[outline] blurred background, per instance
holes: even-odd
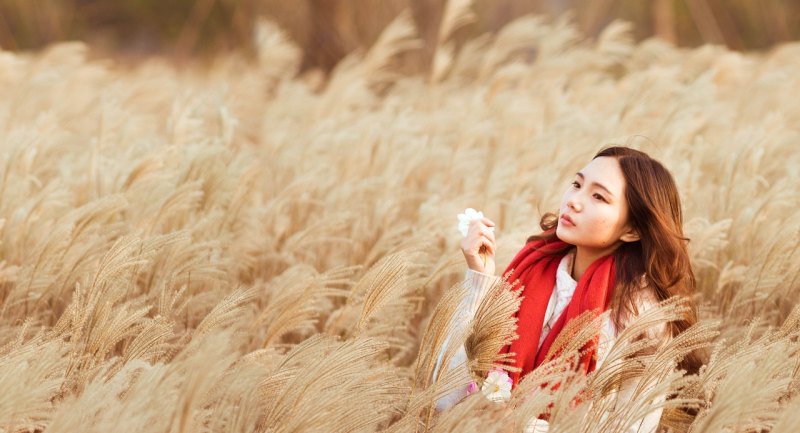
[[[0,0],[0,48],[13,51],[36,50],[56,41],[79,40],[86,42],[95,54],[134,58],[163,55],[178,62],[194,59],[208,59],[221,52],[235,52],[253,56],[254,28],[259,18],[267,18],[280,25],[303,50],[302,72],[311,69],[329,70],[348,53],[360,47],[369,47],[389,22],[402,11],[410,9],[424,45],[413,62],[422,67],[429,65],[446,0],[88,0]],[[584,34],[592,37],[615,18],[633,23],[634,35],[638,40],[656,36],[680,46],[697,46],[705,43],[720,44],[736,50],[755,50],[766,49],[778,43],[797,39],[800,35],[800,0],[475,0],[473,4],[475,21],[460,29],[456,38],[466,39],[497,30],[516,18],[531,13],[555,15],[570,13]]]

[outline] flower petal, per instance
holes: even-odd
[[[472,208],[466,208],[463,214],[458,214],[459,225],[458,228],[459,232],[461,232],[463,236],[466,236],[468,232],[470,223],[475,220],[480,220],[484,218],[483,213]],[[494,232],[494,227],[487,227],[489,231]]]

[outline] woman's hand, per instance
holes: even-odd
[[[467,235],[461,240],[461,248],[469,268],[475,271],[493,275],[495,271],[495,242],[494,233],[487,228],[494,227],[495,223],[485,217],[479,220],[474,220],[470,223]],[[480,254],[483,254],[483,259]]]

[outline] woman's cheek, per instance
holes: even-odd
[[[607,216],[601,216],[595,220],[589,229],[591,231],[588,233],[592,238],[593,244],[598,246],[605,247],[613,243],[612,235],[613,233],[613,224],[611,224],[611,218]]]

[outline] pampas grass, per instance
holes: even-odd
[[[253,64],[232,53],[207,64],[176,69],[157,57],[129,68],[107,60],[90,60],[81,43],[58,44],[38,53],[0,55],[0,431],[240,432],[341,431],[517,431],[551,404],[551,428],[566,432],[621,432],[642,415],[663,404],[662,429],[679,432],[795,431],[798,424],[800,251],[798,107],[800,47],[789,43],[768,52],[742,54],[711,46],[687,50],[652,39],[635,45],[624,22],[611,24],[596,41],[581,36],[571,18],[523,17],[500,30],[455,47],[450,35],[473,18],[468,1],[449,1],[432,70],[422,76],[403,73],[403,53],[419,48],[419,37],[408,14],[401,14],[372,47],[344,59],[324,86],[309,77],[295,77],[300,53],[275,25],[260,25],[258,60]],[[471,322],[459,324],[466,293],[455,215],[466,206],[480,208],[497,223],[497,269],[505,268],[545,211],[555,209],[572,173],[604,144],[625,143],[646,151],[669,166],[680,188],[697,285],[700,323],[663,346],[640,338],[647,330],[681,314],[680,300],[671,300],[639,316],[619,337],[601,368],[585,378],[566,369],[604,316],[575,322],[546,365],[523,379],[506,405],[495,405],[476,392],[448,411],[435,411],[435,402],[503,361],[493,355],[516,334],[512,313],[519,301],[505,283],[494,286]],[[707,347],[711,359],[696,376],[673,368],[686,353]],[[461,369],[433,371],[439,353],[447,366],[461,343],[470,357]],[[628,401],[616,398],[623,379],[639,382]],[[594,398],[574,407],[571,402],[584,391]]]

